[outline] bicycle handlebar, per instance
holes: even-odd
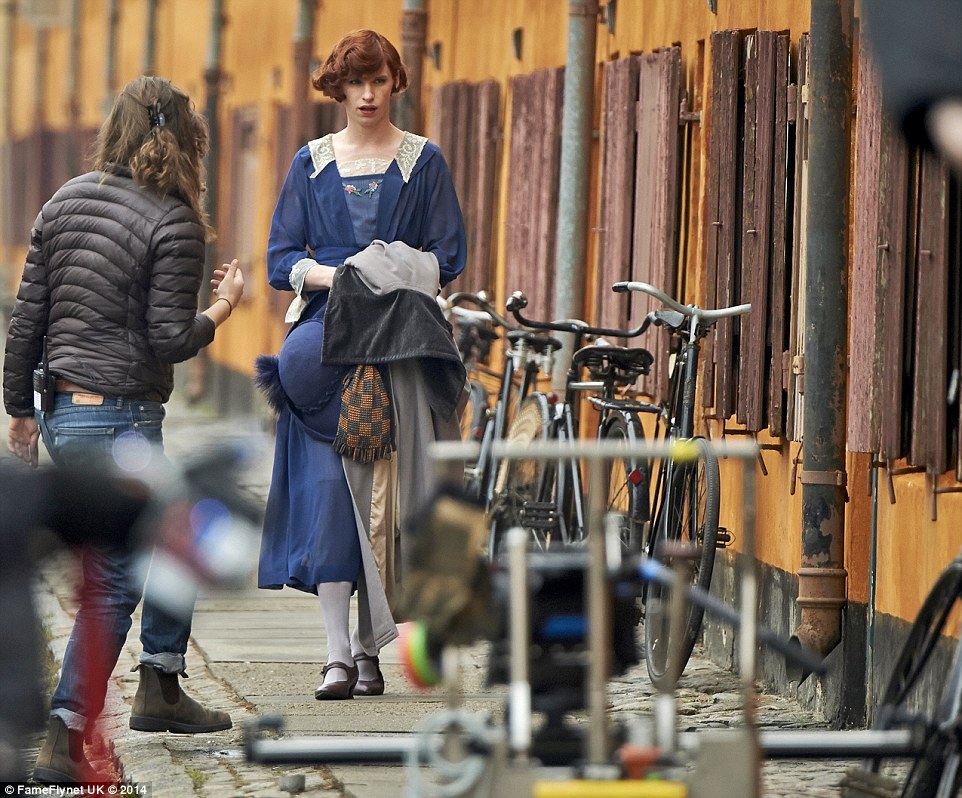
[[[640,325],[628,330],[614,329],[589,326],[586,322],[575,319],[558,320],[550,322],[529,320],[521,314],[521,309],[527,306],[528,302],[524,294],[519,291],[514,291],[507,301],[506,308],[517,320],[520,324],[533,329],[547,330],[585,335],[621,337],[627,338],[636,337],[645,332],[651,323],[649,318],[644,319]]]
[[[745,314],[751,311],[751,304],[743,304],[721,309],[704,309],[691,305],[683,305],[665,293],[646,283],[629,281],[616,282],[612,287],[613,292],[622,293],[636,291],[645,293],[657,299],[670,308],[688,317],[696,316],[701,320],[716,320]]]
[[[518,326],[499,314],[483,294],[475,294],[468,292],[456,292],[447,297],[438,297],[437,301],[445,313],[450,312],[462,317],[488,321],[510,330],[516,330]],[[470,302],[480,307],[481,311],[472,311],[457,307],[461,302]]]

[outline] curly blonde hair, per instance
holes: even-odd
[[[204,208],[205,178],[204,158],[208,152],[209,134],[206,119],[196,111],[188,95],[165,79],[152,76],[140,76],[126,85],[116,98],[109,114],[100,129],[96,144],[95,168],[109,173],[114,166],[129,167],[137,184],[154,188],[163,194],[173,193],[178,195],[196,212],[208,239],[214,237]]]

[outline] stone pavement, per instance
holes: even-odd
[[[444,691],[417,692],[402,677],[397,643],[389,645],[380,656],[387,683],[386,696],[339,702],[316,702],[313,697],[326,651],[317,598],[294,591],[259,591],[252,586],[236,591],[208,591],[198,600],[184,688],[206,705],[230,711],[235,727],[227,732],[190,736],[133,732],[126,724],[138,676],[130,671],[139,653],[136,621],[114,675],[103,731],[125,782],[148,787],[153,798],[285,797],[293,792],[312,798],[391,798],[405,794],[406,775],[403,765],[259,765],[245,761],[243,726],[256,717],[280,714],[286,734],[298,736],[354,736],[407,735],[425,718],[446,707]],[[218,419],[178,402],[176,396],[169,406],[165,430],[167,450],[174,458],[237,435],[267,437],[267,444],[243,476],[243,486],[261,499],[265,495],[270,471],[270,441],[258,419]],[[739,726],[742,720],[738,678],[695,654],[677,692],[680,731]],[[766,762],[762,770],[765,796],[838,796],[838,781],[851,762],[781,762]],[[71,555],[64,553],[46,560],[38,593],[55,656],[61,655],[71,627],[74,571]],[[651,716],[654,694],[643,664],[611,682],[609,690],[610,714],[620,721]],[[484,687],[484,646],[480,644],[461,655],[465,708],[499,717],[504,705],[505,690]],[[763,728],[816,728],[822,723],[787,697],[762,694],[758,700],[758,719]]]

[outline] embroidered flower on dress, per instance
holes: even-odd
[[[362,189],[351,183],[342,183],[343,188],[348,195],[359,196],[366,196],[372,199],[383,180],[373,180],[368,183],[366,188]]]

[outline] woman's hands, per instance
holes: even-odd
[[[39,427],[34,416],[24,416],[22,417],[13,417],[9,420],[7,445],[9,450],[20,459],[32,466],[38,466],[38,443],[40,435]]]
[[[217,326],[225,321],[241,301],[244,290],[244,278],[237,259],[233,259],[230,264],[224,264],[220,267],[214,269],[212,278],[210,282],[215,301],[205,312]],[[223,303],[218,304],[218,300],[224,300]]]
[[[309,269],[305,276],[302,289],[302,294],[308,292],[331,288],[336,267],[318,264]]]
[[[220,267],[214,269],[211,284],[215,298],[227,300],[233,308],[240,303],[244,290],[244,278],[237,259],[233,259],[230,264],[224,264]]]

